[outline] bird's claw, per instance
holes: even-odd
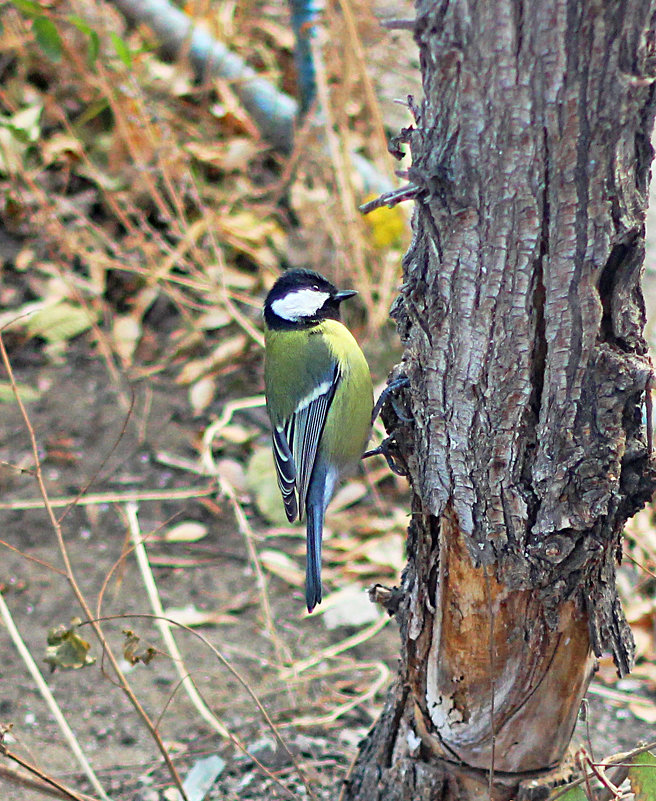
[[[372,425],[378,417],[385,403],[390,402],[395,413],[401,422],[408,423],[412,421],[412,418],[407,417],[400,409],[399,405],[394,395],[399,389],[409,386],[410,382],[406,375],[390,382],[382,391],[374,407],[372,415]]]
[[[385,459],[391,471],[395,474],[406,478],[409,475],[407,471],[396,462],[391,452],[390,446],[393,439],[392,437],[386,437],[379,446],[364,453],[362,459],[377,455],[382,455]]]

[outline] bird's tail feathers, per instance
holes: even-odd
[[[321,572],[322,533],[324,518],[324,512],[323,503],[309,503],[307,507],[307,545],[306,568],[306,601],[308,612],[312,612],[315,606],[322,601]]]

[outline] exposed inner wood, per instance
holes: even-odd
[[[539,597],[530,590],[512,590],[498,581],[490,569],[474,566],[452,510],[447,510],[440,523],[440,553],[435,616],[424,621],[430,642],[424,662],[409,661],[408,679],[423,717],[428,747],[436,754],[465,761],[468,765],[485,769],[491,765],[492,751],[490,732],[492,716],[494,720],[495,766],[498,771],[538,770],[557,765],[568,745],[594,664],[590,646],[587,617],[570,601],[562,606],[558,627],[553,629],[547,624]],[[539,729],[530,725],[540,719]]]

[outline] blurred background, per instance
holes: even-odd
[[[249,73],[219,75],[212,60],[199,68],[193,37],[182,31],[174,61],[166,57],[154,27],[139,20],[139,2],[0,1],[0,329],[14,376],[0,371],[0,585],[4,626],[0,627],[0,720],[10,752],[77,791],[148,801],[176,798],[176,769],[193,799],[334,798],[360,741],[377,715],[397,666],[398,636],[386,614],[368,601],[366,587],[399,583],[409,505],[408,486],[377,457],[338,493],[329,511],[324,557],[325,601],[311,617],[304,612],[304,529],[286,523],[273,471],[263,397],[261,300],[283,268],[308,266],[360,294],[345,313],[368,358],[379,391],[402,352],[388,312],[401,279],[401,260],[410,240],[410,203],[361,215],[357,208],[381,192],[402,186],[407,162],[388,155],[387,142],[412,122],[406,96],[422,97],[417,50],[403,19],[413,17],[412,3],[330,0],[317,11],[314,42],[317,105],[295,123],[294,138],[263,133],[260,111],[244,98]],[[630,522],[619,586],[639,649],[636,671],[619,683],[610,660],[603,660],[589,696],[589,723],[581,722],[581,742],[599,757],[636,744],[656,724],[655,605],[656,536],[651,508]],[[286,2],[196,0],[179,9],[265,81],[284,132],[297,92],[294,31]],[[35,790],[15,777],[16,760],[0,756],[4,799],[30,798]],[[19,640],[44,674],[74,739],[67,738],[18,644]],[[649,309],[656,302],[654,226],[650,224],[645,289]],[[163,632],[141,615],[162,613],[187,628]],[[51,509],[38,491],[32,433]],[[102,619],[102,646],[87,619]],[[140,713],[126,695],[125,682],[143,709]],[[165,2],[154,3],[159,23]],[[87,772],[73,742],[90,763]],[[160,737],[150,736],[144,714]]]

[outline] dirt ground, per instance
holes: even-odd
[[[138,511],[142,532],[155,532],[148,549],[164,608],[193,606],[216,616],[218,623],[201,630],[245,678],[279,726],[282,736],[305,766],[316,795],[334,800],[361,738],[381,707],[382,692],[330,725],[307,727],[290,724],[291,719],[335,702],[332,677],[349,691],[348,671],[376,659],[394,673],[397,638],[394,623],[348,654],[334,675],[318,666],[314,680],[281,682],[272,641],[264,630],[257,588],[246,543],[224,498],[213,496],[201,499],[141,501]],[[126,415],[102,362],[83,339],[68,351],[64,363],[53,364],[31,344],[12,352],[17,381],[43,390],[40,399],[27,406],[39,445],[50,498],[75,495],[100,471],[86,495],[91,502],[95,494],[178,490],[205,486],[207,480],[171,466],[172,461],[193,462],[202,421],[189,417],[185,392],[163,377],[134,386],[134,408],[118,444]],[[113,799],[170,799],[171,781],[154,744],[121,690],[114,685],[94,642],[91,650],[99,661],[84,670],[54,672],[47,680],[85,751]],[[38,497],[33,476],[4,465],[2,471],[1,537],[18,551],[3,551],[2,574],[6,602],[31,653],[41,662],[48,630],[81,614],[63,576],[44,566],[62,567],[54,534],[43,509],[8,511],[9,503]],[[125,504],[103,502],[73,508],[62,524],[78,584],[93,607],[106,583],[101,614],[126,616],[103,626],[120,654],[123,628],[129,627],[158,650],[162,645],[150,622],[129,616],[151,611],[133,556],[126,552],[126,522],[120,511]],[[181,774],[200,757],[218,753],[227,763],[209,798],[256,799],[287,797],[244,754],[208,729],[180,690],[172,662],[163,654],[148,665],[124,666],[140,702],[155,720]],[[43,770],[68,785],[90,791],[4,628],[0,628],[1,720],[13,724],[9,741]],[[304,786],[244,689],[207,648],[186,633],[178,636],[188,669],[208,703],[222,721],[299,798],[305,797]],[[320,616],[304,616],[302,594],[269,577],[268,592],[277,633],[294,660],[304,659],[345,636],[344,630],[328,632]],[[590,732],[597,754],[610,754],[653,736],[651,727],[591,693]],[[17,407],[4,405],[1,461],[15,466],[31,464],[29,440]],[[157,538],[162,528],[181,518],[206,524],[209,535],[195,543],[165,543]],[[39,797],[35,792],[0,780],[6,801]],[[287,538],[276,544],[295,554],[300,552],[303,540]],[[249,512],[256,533],[259,527],[257,515]],[[262,423],[260,409],[251,421]],[[585,742],[585,726],[581,724],[580,737]]]

